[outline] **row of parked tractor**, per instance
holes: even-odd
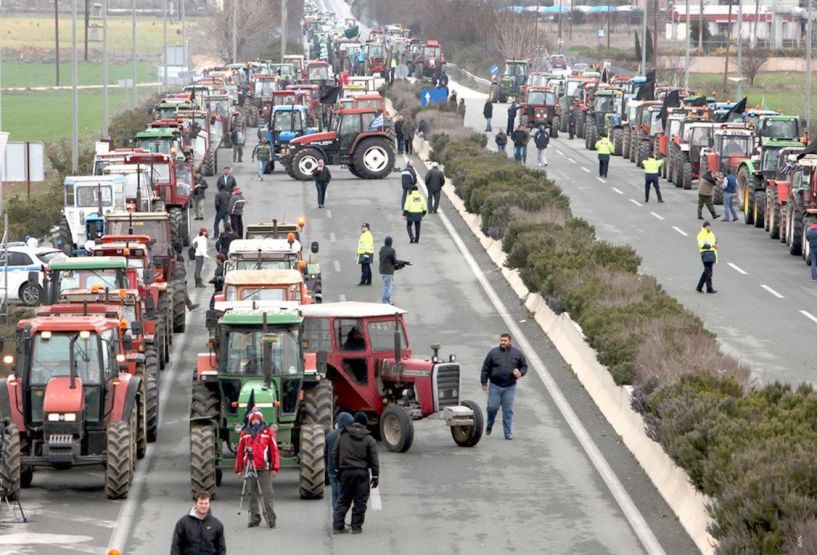
[[[614,145],[613,155],[625,157],[638,166],[649,156],[662,157],[661,176],[678,188],[691,189],[707,171],[720,180],[730,170],[738,182],[737,196],[745,223],[765,230],[771,238],[785,243],[792,255],[801,255],[808,262],[809,250],[806,234],[809,225],[817,221],[817,150],[806,147],[808,139],[799,117],[759,108],[745,109],[745,103],[719,102],[714,97],[701,95],[659,83],[649,83],[646,77],[609,76],[609,71],[559,70],[548,73],[527,73],[528,63],[517,59],[513,68],[525,78],[518,91],[520,122],[532,126],[547,125],[554,137],[561,131],[583,138],[587,149],[594,150],[597,139],[606,135]],[[723,188],[715,187],[715,204],[723,203]],[[571,118],[575,123],[575,129],[569,128]]]

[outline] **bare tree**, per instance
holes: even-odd
[[[756,45],[756,46],[749,48],[744,48],[742,64],[742,71],[748,82],[749,86],[753,86],[756,77],[762,67],[769,57],[769,53],[768,49],[760,47]]]
[[[237,41],[237,60],[255,59],[275,39],[270,30],[279,28],[280,16],[280,2],[273,0],[240,0],[237,7]],[[232,3],[239,0],[224,1],[224,10],[213,10],[210,15],[202,24],[206,44],[212,48],[214,53],[226,61],[230,61],[232,57],[233,24],[232,17],[233,12]]]
[[[507,12],[496,12],[494,22],[494,30],[499,50],[507,58],[522,58],[531,59],[535,57],[537,50],[537,42],[541,42],[542,37],[537,37],[537,30],[535,20],[529,17]]]

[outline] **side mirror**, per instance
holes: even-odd
[[[131,332],[135,335],[142,335],[144,331],[143,322],[139,320],[135,320],[130,322]]]
[[[319,251],[319,244],[317,241],[313,241],[311,244],[310,249],[313,254],[317,254]]]
[[[133,338],[131,334],[127,334],[123,335],[123,346],[126,351],[131,351],[133,347]]]

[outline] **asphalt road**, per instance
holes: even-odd
[[[719,262],[715,267],[713,283],[718,295],[701,295],[694,290],[702,269],[695,239],[702,222],[697,219],[697,193],[675,188],[662,178],[660,185],[665,204],[658,204],[653,190],[649,204],[644,203],[643,171],[624,158],[612,156],[607,180],[599,178],[596,152],[584,149],[584,139],[569,139],[561,132],[558,139],[551,139],[547,152],[549,164],[545,170],[570,198],[574,215],[584,218],[596,227],[598,238],[617,244],[630,244],[643,259],[642,271],[655,276],[668,293],[701,318],[708,329],[717,334],[723,350],[751,367],[753,377],[762,382],[782,381],[792,383],[815,382],[817,366],[809,336],[817,331],[817,287],[801,257],[791,256],[783,243],[770,240],[767,233],[741,222],[712,221],[719,245]],[[485,95],[453,82],[450,87],[466,98],[466,124],[481,132],[485,126],[482,110]],[[495,148],[493,134],[507,123],[507,104],[494,104],[493,132],[489,140],[489,148]],[[529,166],[536,167],[536,150],[531,140],[527,160]],[[512,155],[510,140],[507,152]],[[723,207],[716,206],[719,215]]]
[[[515,297],[447,201],[443,200],[443,211],[504,305],[494,306],[439,216],[429,216],[423,224],[422,243],[409,245],[399,208],[400,182],[397,172],[385,180],[364,181],[335,166],[325,209],[317,210],[313,184],[293,181],[280,171],[261,182],[254,179],[249,146],[235,174],[248,200],[245,222],[307,217],[306,240],[319,240],[325,300],[379,300],[381,289],[378,274],[372,287],[355,287],[359,277],[354,255],[360,223],[370,222],[378,247],[387,233],[394,237],[398,256],[414,263],[396,276],[394,303],[408,310],[410,343],[416,355],[430,355],[429,345],[442,342],[444,354],[456,353],[463,367],[463,397],[486,403],[478,375],[483,356],[507,327],[503,316],[517,323],[553,377],[623,488],[622,498],[636,509],[623,511],[534,371],[521,382],[517,399],[513,442],[505,441],[500,433],[486,438],[474,449],[457,448],[441,420],[416,421],[415,443],[407,454],[393,454],[381,449],[381,486],[371,502],[363,536],[332,536],[328,500],[306,501],[298,499],[296,471],[284,470],[275,481],[278,529],[246,529],[246,514],[237,515],[241,483],[233,476],[226,476],[213,505],[214,514],[225,523],[230,553],[251,552],[267,541],[294,553],[354,553],[386,549],[390,553],[637,553],[646,551],[629,520],[645,519],[644,536],[654,535],[665,553],[695,553],[694,546],[668,508],[564,363]],[[161,435],[139,467],[129,500],[118,502],[105,500],[102,469],[36,472],[32,488],[24,491],[23,504],[30,516],[29,524],[0,524],[0,553],[101,553],[107,545],[126,545],[126,554],[168,553],[174,522],[190,509],[188,461],[188,416],[194,353],[205,349],[204,310],[188,314],[188,329],[174,342],[173,361],[162,375]],[[202,309],[209,298],[210,289],[190,289]],[[219,166],[230,155],[222,149]]]

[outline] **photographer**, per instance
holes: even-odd
[[[261,516],[258,512],[258,504],[262,503],[262,512],[270,528],[276,528],[276,515],[273,508],[273,496],[272,477],[277,475],[280,465],[279,454],[275,434],[266,424],[263,420],[263,416],[258,410],[253,410],[248,419],[249,425],[241,432],[235,466],[235,471],[238,476],[242,476],[245,470],[257,472],[257,485],[250,483],[250,514],[249,527],[257,527],[261,522]],[[259,490],[261,499],[258,499]]]
[[[392,293],[394,272],[411,264],[410,262],[398,260],[396,256],[396,250],[392,247],[393,239],[389,236],[385,236],[384,243],[379,252],[379,271],[383,278],[384,284],[384,288],[381,301],[386,304],[392,304]]]

